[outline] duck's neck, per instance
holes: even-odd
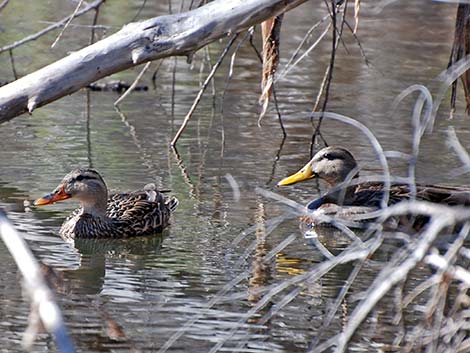
[[[106,217],[107,201],[107,194],[103,195],[100,195],[92,200],[90,199],[84,199],[80,200],[80,202],[82,209],[83,209],[82,214],[88,214],[92,216],[104,218]]]
[[[325,202],[330,202],[343,205],[348,205],[353,200],[356,188],[356,185],[350,185],[349,181],[350,182],[359,177],[359,173],[356,173],[351,179],[347,180],[342,180],[336,183],[330,183],[330,187],[330,191],[325,196]],[[331,189],[336,189],[337,190],[331,190]]]

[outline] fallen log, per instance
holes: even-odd
[[[72,93],[101,78],[143,63],[168,56],[185,55],[191,56],[196,50],[222,37],[242,31],[269,18],[285,12],[307,1],[308,0],[216,0],[196,9],[184,13],[162,16],[124,26],[120,31],[94,44],[72,53],[66,57],[0,88],[0,124],[26,112],[31,112],[35,109]]]

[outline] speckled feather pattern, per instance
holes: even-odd
[[[106,217],[99,217],[88,214],[83,214],[83,210],[81,207],[75,210],[64,222],[59,233],[64,239],[85,238],[122,238],[152,234],[160,232],[169,225],[170,214],[177,207],[178,201],[174,198],[165,198],[162,193],[156,191],[155,201],[149,201],[147,193],[143,191],[138,192],[113,194],[108,199],[106,213]]]

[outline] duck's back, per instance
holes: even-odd
[[[440,185],[430,185],[416,184],[414,199],[424,201],[452,206],[460,205],[461,206],[470,206],[470,188],[466,187],[459,187]],[[351,205],[365,205],[378,208],[382,205],[380,203],[385,193],[384,183],[379,183],[369,182],[355,186],[354,198],[350,202]],[[389,201],[389,205],[395,204],[404,200],[408,200],[412,198],[412,192],[408,184],[392,184],[388,193]]]
[[[141,191],[129,193],[123,193],[113,194],[108,198],[106,213],[106,217],[99,217],[88,214],[84,214],[82,208],[75,210],[67,219],[62,226],[60,233],[62,237],[68,240],[75,238],[124,238],[151,234],[162,232],[169,224],[170,214],[176,209],[178,202],[176,198],[165,198],[162,193],[154,190],[150,198],[149,192]]]
[[[115,222],[122,228],[132,227],[128,232],[138,235],[160,232],[169,225],[170,214],[176,208],[178,201],[174,198],[165,198],[162,193],[157,191],[153,200],[149,200],[149,194],[143,191],[138,192],[113,194],[109,197],[107,208],[106,215]]]

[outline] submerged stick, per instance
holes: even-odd
[[[0,236],[14,259],[24,279],[26,292],[29,296],[32,304],[32,310],[36,311],[35,313],[47,331],[53,335],[59,352],[64,353],[72,353],[76,351],[65,327],[60,309],[55,300],[53,291],[47,285],[41,271],[39,264],[25,241],[15,229],[7,218],[5,213],[0,208]],[[29,336],[25,343],[33,343]],[[37,332],[33,329],[28,331]]]

